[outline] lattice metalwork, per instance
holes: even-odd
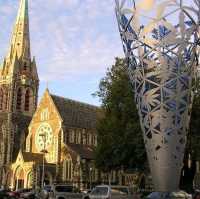
[[[192,101],[191,99],[193,84],[197,70],[199,53],[198,52],[199,36],[200,0],[144,0],[140,1],[120,0],[116,0],[116,14],[119,26],[119,29],[123,44],[124,51],[128,62],[128,72],[131,80],[134,86],[135,94],[135,98],[137,105],[144,137],[149,162],[156,191],[174,191],[178,189],[179,183],[179,178],[183,160],[187,132],[189,127],[190,113]]]

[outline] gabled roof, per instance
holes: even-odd
[[[80,102],[62,97],[51,94],[50,95],[63,121],[64,125],[68,126],[69,127],[83,128],[88,129],[96,129],[97,122],[98,120],[99,114],[101,111],[99,107]]]
[[[78,155],[81,157],[81,158],[90,160],[94,159],[94,149],[90,147],[78,144],[76,144],[68,143],[67,146]]]
[[[31,162],[42,163],[43,159],[43,154],[36,153],[26,152],[22,152],[22,154],[24,162]]]

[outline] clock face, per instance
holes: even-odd
[[[45,149],[45,150],[52,144],[53,138],[53,132],[51,127],[48,123],[44,123],[42,124],[41,124],[37,130],[36,135],[35,143],[38,150],[39,151],[41,151]]]

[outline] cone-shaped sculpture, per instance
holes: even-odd
[[[116,13],[124,50],[128,63],[128,69],[129,75],[134,86],[137,105],[144,137],[149,163],[156,191],[165,192],[177,191],[179,187],[180,174],[182,166],[187,134],[189,126],[190,114],[192,99],[192,90],[199,56],[197,47],[199,42],[199,23],[200,3],[196,0],[191,1],[183,0],[144,0],[140,1],[122,0],[116,0]]]

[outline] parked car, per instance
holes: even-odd
[[[9,198],[20,199],[34,199],[36,198],[35,191],[31,189],[20,189],[16,191],[11,191],[8,193],[9,197]]]
[[[16,191],[10,191],[8,194],[10,198],[19,199],[20,197],[20,193]]]
[[[20,199],[35,199],[36,198],[35,191],[31,189],[27,189],[23,191],[20,195]]]
[[[192,199],[192,196],[183,191],[178,191],[180,192],[174,192],[170,193],[169,192],[167,196],[164,197],[166,198],[172,198],[187,199]],[[147,199],[160,199],[162,197],[164,198],[162,194],[164,193],[156,192],[154,192],[150,194],[147,196]]]
[[[51,190],[49,195],[49,199],[82,199],[82,193],[78,193],[77,188],[72,186],[73,185],[59,184],[54,184],[56,185],[52,185]]]
[[[200,190],[195,190],[195,192],[193,196],[193,199],[200,199]]]
[[[83,195],[83,199],[89,199],[89,194],[90,194],[92,190],[90,189],[86,189],[82,191]]]
[[[101,186],[96,186],[91,192],[88,196],[84,196],[84,199],[132,199],[133,196],[129,188],[130,187],[124,186],[116,186],[100,185]]]
[[[39,198],[40,197],[43,199],[48,199],[50,194],[52,191],[52,186],[50,185],[46,185],[45,187],[44,185],[44,190],[43,188],[39,194]]]
[[[11,191],[10,190],[4,189],[0,189],[0,199],[8,199],[9,198],[9,194],[7,194]]]

